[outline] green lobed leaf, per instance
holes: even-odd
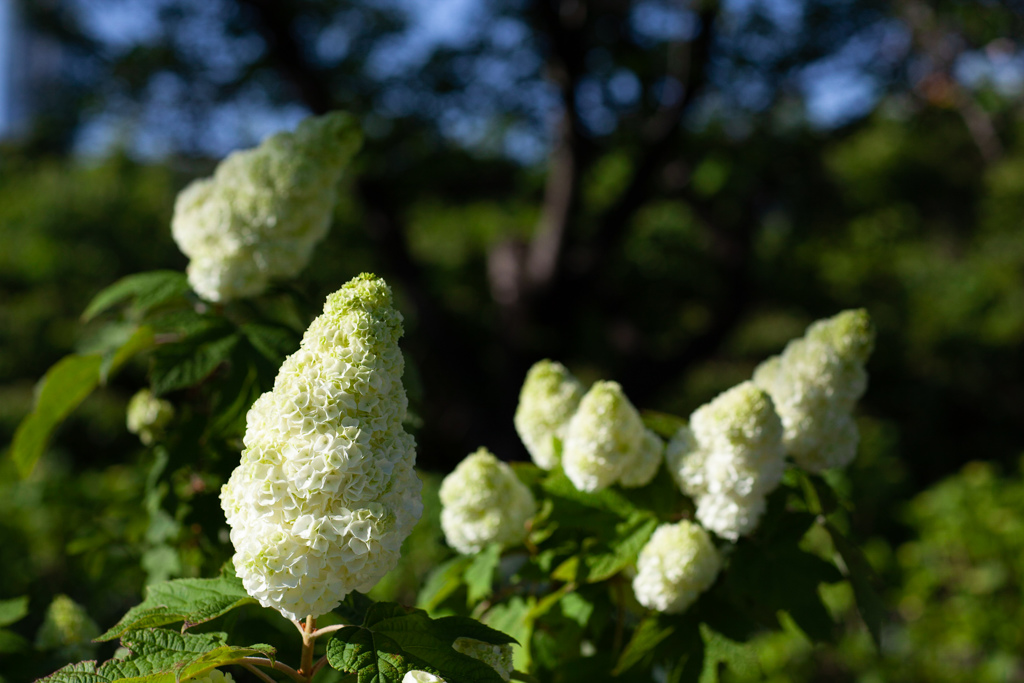
[[[583,578],[589,583],[604,581],[635,562],[640,551],[650,538],[658,524],[658,520],[643,513],[636,513],[628,520],[616,525],[614,538],[610,541],[590,548],[583,558],[585,569]]]
[[[98,293],[93,299],[82,314],[83,321],[88,321],[117,304],[134,298],[134,308],[141,313],[190,291],[186,275],[177,271],[162,270],[135,274],[124,277]]]
[[[5,629],[0,629],[0,654],[11,654],[26,651],[30,649],[30,643],[20,635],[12,631]]]
[[[501,546],[497,544],[490,544],[483,550],[475,555],[463,574],[464,580],[468,590],[467,599],[467,605],[472,606],[491,595],[495,571],[500,561],[501,555]]]
[[[327,661],[338,671],[356,676],[358,683],[399,683],[407,672],[415,670],[427,671],[443,678],[448,683],[501,683],[502,679],[489,665],[455,651],[451,644],[459,637],[472,638],[493,644],[514,643],[513,638],[466,617],[447,617],[433,621],[423,610],[408,608],[392,603],[375,603],[368,609],[361,625],[345,627],[337,632],[327,646]]]
[[[11,447],[11,455],[21,476],[28,476],[43,453],[53,431],[99,384],[100,370],[103,360],[101,355],[71,355],[62,359],[49,369],[40,382],[34,410],[18,425]]]
[[[840,582],[844,577],[833,564],[800,548],[801,540],[817,518],[809,513],[789,512],[779,508],[770,507],[763,526],[754,538],[741,540],[736,546],[723,581],[729,597],[740,611],[765,626],[774,627],[777,623],[779,610],[785,610],[811,640],[820,641],[832,639],[835,631],[835,624],[818,591],[819,584]]]
[[[153,347],[155,343],[155,336],[152,328],[145,326],[139,326],[118,347],[104,354],[100,370],[100,382],[105,384],[111,376],[115,373],[131,358]]]
[[[183,622],[182,630],[218,617],[237,607],[258,602],[247,594],[241,580],[234,575],[233,569],[228,565],[220,577],[212,579],[177,579],[148,586],[145,600],[128,611],[117,624],[96,640],[107,641],[123,636],[130,631],[174,623]]]
[[[741,680],[759,680],[761,673],[760,665],[756,653],[752,648],[732,640],[712,629],[705,624],[700,624],[700,631],[704,646],[703,666],[698,683],[719,683],[721,668],[727,667],[733,670]]]
[[[555,503],[556,509],[552,516],[562,523],[587,528],[599,528],[607,515],[594,515],[597,511],[628,519],[636,510],[634,504],[622,493],[612,488],[607,488],[594,493],[583,492],[578,490],[563,472],[557,470],[544,480],[542,487]],[[566,508],[559,512],[559,506]]]
[[[96,662],[83,662],[65,667],[39,681],[49,683],[176,683],[195,678],[214,669],[233,664],[247,657],[273,658],[277,652],[272,647],[260,644],[249,647],[228,646],[225,633],[183,634],[164,629],[147,629],[127,633],[122,639],[122,645],[131,651],[124,659],[112,659],[98,666]]]
[[[449,560],[435,568],[428,576],[417,598],[416,607],[430,613],[437,609],[446,599],[459,590],[463,583],[463,574],[473,559],[468,556],[459,556]]]
[[[868,628],[876,647],[881,647],[881,629],[885,616],[885,605],[875,587],[878,579],[873,569],[861,550],[831,523],[827,522],[825,526],[831,537],[837,551],[846,565],[848,576],[853,588],[858,611]]]
[[[278,366],[282,363],[285,357],[294,352],[299,346],[301,337],[292,330],[284,326],[259,323],[248,323],[240,326],[241,332],[252,346],[269,361]]]
[[[152,390],[157,395],[162,395],[174,390],[192,386],[202,381],[214,371],[220,364],[228,359],[239,340],[238,334],[231,332],[215,334],[226,330],[215,330],[213,334],[190,337],[178,342],[159,347],[154,354],[151,374]]]
[[[515,596],[507,601],[497,605],[487,612],[484,618],[486,624],[504,633],[508,634],[518,642],[513,647],[515,669],[522,671],[528,671],[531,667],[532,655],[530,646],[534,629],[534,621],[537,610],[537,599],[532,596],[526,598]]]
[[[673,626],[660,623],[658,615],[652,615],[644,619],[635,629],[631,638],[623,650],[611,674],[618,676],[637,664],[650,653],[675,630]]]
[[[11,625],[28,615],[29,596],[21,596],[16,598],[4,600],[0,600],[0,627]]]

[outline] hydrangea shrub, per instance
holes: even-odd
[[[130,304],[111,349],[61,360],[40,391],[40,410],[24,433],[35,439],[22,471],[31,470],[49,429],[133,354],[150,352],[149,387],[131,400],[127,422],[154,461],[146,489],[146,563],[202,556],[230,543],[234,556],[214,579],[195,576],[152,583],[144,600],[97,640],[120,639],[123,647],[111,661],[71,663],[47,679],[48,683],[159,681],[225,683],[239,668],[263,681],[310,683],[328,666],[344,679],[390,683],[499,683],[511,680],[670,680],[690,683],[718,680],[724,668],[756,677],[759,666],[744,643],[791,622],[813,640],[827,640],[836,628],[817,588],[847,579],[871,633],[878,639],[883,618],[865,558],[840,529],[848,528],[844,503],[819,472],[848,464],[858,447],[853,405],[864,391],[873,331],[865,311],[848,311],[818,323],[743,381],[683,418],[637,410],[627,395],[630,377],[583,386],[564,365],[545,359],[529,370],[511,420],[524,446],[519,463],[503,463],[483,447],[469,456],[441,483],[438,528],[420,527],[417,537],[442,539],[459,554],[435,567],[412,606],[364,596],[394,567],[423,509],[413,438],[404,428],[408,402],[403,386],[402,317],[384,280],[364,273],[333,294],[299,339],[303,321],[282,323],[271,306],[210,306],[195,297],[217,302],[260,294],[272,279],[294,277],[330,223],[340,176],[356,139],[345,117],[330,114],[226,159],[212,177],[190,185],[179,197],[172,232],[192,261],[187,275],[165,270],[128,277],[96,296],[85,317]],[[82,614],[57,601],[40,632],[40,645],[59,650]],[[223,539],[187,522],[188,506],[208,505],[223,478],[219,497],[229,530]],[[301,639],[300,661],[293,668],[264,640],[279,640],[281,628]],[[241,449],[241,459],[228,478],[189,468],[202,459],[233,463]],[[0,602],[0,629],[26,614],[28,598]],[[161,507],[170,495],[179,498],[175,516]],[[191,628],[220,618],[224,631]]]

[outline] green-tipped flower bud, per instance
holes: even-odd
[[[866,391],[867,377],[864,366],[873,348],[874,332],[867,312],[861,309],[845,311],[831,318],[815,322],[808,329],[804,337],[789,342],[782,354],[768,359],[755,370],[753,381],[770,394],[785,428],[785,446],[796,463],[805,470],[816,473],[832,468],[846,466],[855,458],[859,435],[852,413],[855,403]]]
[[[442,505],[441,524],[449,545],[464,554],[474,554],[493,542],[508,547],[521,543],[527,535],[526,524],[536,512],[536,505],[530,490],[516,476],[512,469],[483,447],[465,458],[443,481],[440,490],[440,498]]]
[[[739,536],[748,534],[756,528],[765,509],[766,497],[779,484],[785,467],[782,424],[767,393],[748,380],[728,390],[691,414],[689,427],[682,427],[668,444],[665,457],[670,470],[683,491],[695,500],[697,508],[696,516],[703,526],[724,538],[735,541]]]
[[[494,645],[474,639],[461,637],[455,640],[452,646],[456,651],[483,662],[494,668],[504,681],[509,681],[513,670],[513,653],[511,644]]]
[[[665,613],[682,613],[705,591],[713,584],[721,568],[721,557],[706,531],[697,524],[684,520],[675,524],[665,524],[657,528],[639,555],[633,588],[638,601],[646,607]]]
[[[86,659],[95,655],[96,646],[92,641],[101,634],[97,625],[88,615],[84,608],[66,595],[58,595],[53,600],[47,610],[44,620],[37,633],[35,645],[39,650],[55,650],[59,658],[76,661]]]
[[[402,383],[403,357],[397,342],[402,333],[402,315],[392,306],[391,291],[384,281],[364,273],[327,298],[324,312],[306,331],[299,350],[284,360],[272,390],[260,396],[249,411],[241,463],[220,492],[235,549],[234,565],[249,594],[293,620],[332,611],[351,590],[368,591],[398,562],[400,546],[422,513],[421,483],[415,473],[415,442],[402,426],[408,404]]]
[[[647,483],[657,470],[647,462],[646,470],[642,465],[644,456],[641,452],[645,437],[645,429],[639,414],[616,382],[600,381],[595,383],[583,398],[567,429],[563,453],[563,467],[566,474],[578,490],[590,492],[599,491],[621,480],[625,476],[632,486],[640,486]],[[650,475],[646,480],[634,476],[633,468]]]
[[[266,288],[270,280],[292,278],[305,267],[315,246],[328,232],[336,200],[338,179],[359,142],[349,117],[340,113],[304,120],[293,133],[284,132],[271,136],[255,149],[234,152],[219,164],[213,177],[194,181],[178,195],[172,221],[172,234],[180,249],[191,259],[188,269],[189,281],[196,292],[209,301],[222,301],[257,295]]]
[[[562,364],[548,360],[543,360],[534,364],[529,371],[522,387],[514,420],[515,427],[533,461],[542,469],[550,470],[558,465],[561,445],[564,441],[568,424],[576,410],[584,393],[582,385]]]
[[[127,409],[126,423],[129,432],[138,435],[141,442],[146,445],[150,445],[174,416],[174,407],[169,401],[157,398],[149,389],[142,389],[130,399]]]

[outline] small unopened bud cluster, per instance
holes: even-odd
[[[173,405],[167,400],[156,398],[149,389],[142,389],[131,398],[128,404],[126,418],[127,429],[132,433],[137,435],[143,444],[150,445],[160,434],[173,417],[174,411]]]
[[[683,491],[695,500],[697,507],[696,516],[703,526],[722,537],[733,541],[755,530],[766,507],[766,497],[780,482],[785,467],[782,424],[767,393],[748,380],[728,390],[694,412],[687,427],[682,427],[668,444],[665,457],[670,470]]]
[[[526,524],[536,512],[535,501],[528,487],[518,479],[512,469],[484,448],[468,456],[443,480],[440,490],[440,498],[442,505],[441,524],[448,544],[462,554],[473,554],[494,542],[508,548],[521,543],[527,535]]]
[[[181,251],[191,259],[188,269],[189,283],[202,298],[217,302],[260,294],[272,280],[294,277],[307,265],[315,245],[328,231],[336,202],[337,184],[346,163],[355,148],[355,137],[347,116],[336,113],[302,122],[294,133],[282,132],[267,139],[257,148],[233,153],[218,165],[213,177],[194,181],[178,195],[172,221],[172,234]]]
[[[306,331],[299,350],[284,360],[272,391],[263,394],[249,410],[241,462],[220,494],[235,549],[234,566],[249,594],[293,620],[328,613],[352,590],[368,591],[398,562],[400,546],[422,513],[421,484],[413,469],[415,461],[414,439],[402,427],[408,402],[401,382],[404,360],[397,343],[402,331],[402,315],[392,306],[390,290],[383,280],[363,274],[329,297],[323,313]]]
[[[667,613],[682,613],[705,591],[712,585],[722,566],[721,556],[706,531],[697,524],[684,520],[675,524],[665,524],[657,528],[648,542],[640,552],[637,565],[637,574],[633,582],[634,593],[641,604],[648,608]]]
[[[787,450],[798,466],[817,474],[829,468],[844,467],[854,459],[860,437],[852,415],[854,404],[863,394],[867,385],[866,362],[874,345],[874,331],[866,310],[850,310],[812,324],[802,338],[791,341],[780,356],[769,358],[754,371],[753,382],[771,395],[785,430],[784,441]]]

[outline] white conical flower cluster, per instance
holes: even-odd
[[[584,393],[582,385],[562,364],[546,359],[534,364],[528,372],[520,393],[518,406],[514,418],[515,427],[524,445],[535,463],[544,470],[551,470],[559,464],[559,454],[569,422],[576,410]]]
[[[513,652],[511,644],[496,645],[470,638],[460,637],[454,641],[452,647],[456,651],[483,662],[494,668],[504,681],[509,681],[514,668],[513,661]]]
[[[721,556],[705,530],[695,523],[684,520],[674,524],[665,524],[657,528],[639,555],[633,587],[638,602],[648,608],[667,613],[682,613],[705,591],[713,584],[722,566]]]
[[[138,435],[143,444],[150,445],[172,418],[174,414],[174,409],[172,404],[166,400],[157,398],[149,389],[142,389],[131,398],[128,404],[126,414],[126,425],[129,432]]]
[[[351,590],[367,591],[398,562],[400,546],[422,513],[421,484],[414,471],[415,442],[402,426],[408,404],[402,383],[403,357],[397,342],[402,333],[401,314],[392,306],[391,291],[384,281],[363,273],[328,298],[324,311],[306,331],[299,350],[284,361],[271,391],[260,396],[249,411],[241,463],[220,492],[235,549],[234,565],[249,594],[293,620],[332,611]]]
[[[308,262],[316,243],[327,234],[335,205],[338,181],[346,164],[359,143],[349,116],[336,113],[303,121],[293,133],[284,132],[273,135],[256,148],[233,153],[220,163],[212,177],[194,181],[178,195],[172,221],[172,234],[180,249],[191,259],[188,269],[189,282],[197,293],[208,301],[223,301],[260,294],[272,279],[288,279],[298,274]]]
[[[683,491],[695,500],[697,507],[696,516],[703,526],[722,537],[733,541],[755,530],[766,507],[766,497],[780,483],[785,467],[782,424],[767,393],[748,380],[728,390],[694,412],[687,427],[681,427],[666,448],[666,460],[670,470]]]
[[[527,535],[526,523],[536,512],[535,501],[528,487],[521,482],[509,466],[499,460],[484,447],[465,458],[444,480],[440,488],[440,499],[442,504],[441,523],[448,544],[463,554],[474,554],[493,542],[508,547],[521,543]]]
[[[565,473],[578,490],[595,493],[617,482],[625,486],[644,486],[655,476],[660,460],[660,439],[646,430],[639,414],[616,382],[597,381],[583,397],[566,430],[562,462]]]
[[[787,450],[796,463],[805,470],[816,473],[830,468],[846,466],[854,459],[860,437],[852,414],[854,405],[866,390],[867,378],[864,366],[873,348],[874,332],[867,312],[861,309],[845,311],[831,318],[815,322],[808,329],[804,337],[791,341],[781,355],[768,359],[755,370],[753,381],[770,394],[785,429],[784,439]]]

